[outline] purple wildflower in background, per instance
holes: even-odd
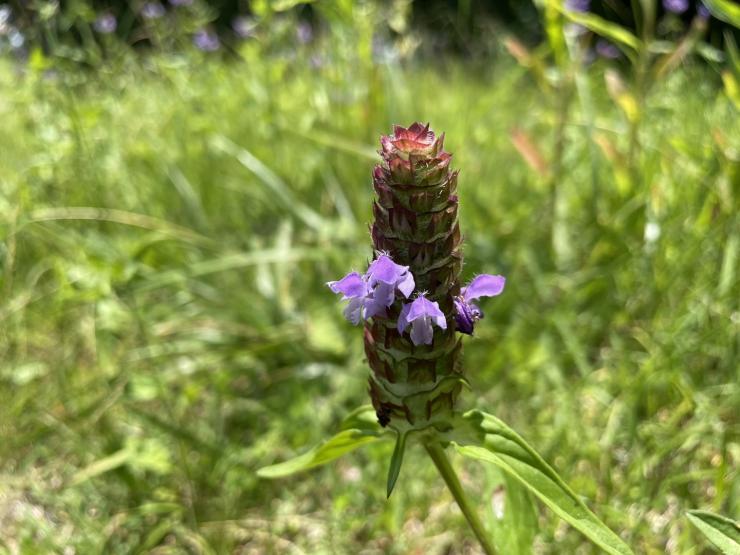
[[[595,50],[600,57],[608,59],[614,59],[619,58],[621,54],[619,49],[612,43],[603,39],[598,39],[595,46]]]
[[[689,3],[688,0],[663,0],[662,4],[665,10],[677,14],[681,14],[687,11],[689,7]]]
[[[475,322],[483,317],[483,313],[473,301],[483,297],[497,296],[503,291],[505,284],[505,277],[498,275],[494,275],[482,274],[474,278],[467,286],[462,288],[460,296],[454,298],[454,303],[456,312],[455,319],[457,325],[456,330],[472,336]]]
[[[17,28],[11,27],[7,34],[8,38],[8,42],[12,50],[17,50],[22,48],[25,43],[25,37]]]
[[[110,13],[106,13],[101,15],[97,18],[93,24],[93,28],[99,33],[104,34],[110,34],[115,32],[117,28],[117,20],[115,16]]]
[[[440,310],[438,302],[429,301],[422,293],[411,303],[404,304],[398,319],[397,326],[399,333],[403,334],[408,326],[411,326],[410,338],[414,345],[431,344],[433,340],[433,324],[444,330],[448,328],[444,313]]]
[[[202,29],[194,34],[193,41],[196,47],[202,51],[209,52],[217,51],[221,45],[218,36],[213,32],[206,29]]]
[[[142,6],[140,14],[146,19],[159,19],[165,15],[165,8],[161,3],[157,2],[148,2]]]
[[[236,34],[238,36],[243,39],[250,37],[254,35],[254,31],[257,25],[256,21],[252,18],[247,16],[238,16],[232,20],[232,28]]]
[[[308,22],[302,21],[297,24],[296,30],[296,36],[298,40],[301,44],[306,44],[312,40],[313,36],[313,30],[311,25]]]
[[[12,13],[11,6],[4,4],[0,6],[0,29],[9,22]]]
[[[566,0],[564,6],[567,10],[577,12],[588,12],[590,8],[591,0]]]
[[[326,65],[326,61],[325,57],[320,54],[315,53],[311,55],[309,62],[311,67],[315,69],[320,69]]]
[[[704,3],[700,3],[697,7],[697,15],[701,18],[706,20],[707,18],[708,20],[711,15],[711,13]]]

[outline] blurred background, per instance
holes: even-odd
[[[464,554],[479,551],[463,519],[423,451],[409,450],[394,497],[385,501],[385,480],[392,444],[371,446],[315,471],[275,482],[257,479],[255,469],[294,456],[331,434],[348,411],[368,401],[361,333],[342,319],[340,305],[324,284],[369,260],[372,179],[379,137],[394,123],[428,122],[445,136],[460,174],[461,226],[466,237],[464,279],[483,271],[507,276],[506,292],[485,305],[486,321],[464,349],[472,389],[460,402],[495,414],[520,431],[638,554],[713,553],[684,517],[689,508],[740,516],[740,284],[740,116],[740,8],[732,0],[411,1],[182,0],[113,2],[17,0],[0,7],[0,553]],[[588,554],[597,550],[495,470],[454,459],[503,553]]]

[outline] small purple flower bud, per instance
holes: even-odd
[[[575,12],[588,12],[590,8],[591,0],[566,0],[564,5],[565,9]]]
[[[165,15],[165,8],[161,3],[157,2],[148,2],[142,6],[140,14],[146,19],[159,19]]]
[[[697,15],[701,18],[705,20],[709,19],[711,15],[711,13],[704,3],[700,3],[697,7]]]
[[[457,331],[472,336],[475,322],[483,317],[483,313],[473,301],[483,297],[497,296],[503,291],[505,284],[505,277],[497,275],[480,274],[473,279],[467,286],[462,288],[460,296],[455,298],[454,303],[456,312],[455,317]]]
[[[312,40],[313,36],[313,30],[311,25],[308,22],[302,21],[297,24],[296,30],[296,36],[298,40],[301,44],[306,44]]]
[[[100,15],[93,24],[93,28],[99,33],[104,34],[110,34],[115,32],[117,28],[117,20],[115,16],[109,13]]]
[[[614,59],[619,58],[621,54],[619,49],[613,44],[603,39],[600,39],[596,41],[595,49],[598,55],[603,58],[610,59]]]
[[[444,313],[440,310],[438,302],[429,301],[422,293],[411,303],[405,304],[402,309],[397,324],[399,333],[403,333],[409,324],[411,327],[410,337],[414,345],[431,344],[433,340],[433,323],[443,330],[447,329],[447,323]]]
[[[663,0],[662,4],[665,10],[677,14],[681,14],[687,11],[689,7],[689,3],[688,0]]]
[[[169,3],[173,6],[178,7],[182,7],[192,5],[193,1],[194,0],[169,0]]]
[[[247,16],[237,16],[232,22],[232,28],[236,34],[238,36],[243,39],[253,36],[257,24],[255,20]]]
[[[209,52],[217,51],[220,47],[220,41],[217,35],[213,32],[206,29],[202,29],[194,34],[193,41],[196,47],[202,51]]]

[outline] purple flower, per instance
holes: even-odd
[[[505,284],[505,279],[503,276],[483,274],[475,277],[466,287],[461,288],[461,295],[455,298],[454,302],[456,311],[455,319],[457,331],[470,335],[472,336],[475,322],[483,317],[483,313],[473,301],[481,297],[497,296],[503,291]]]
[[[577,12],[588,12],[590,8],[591,0],[566,0],[564,6],[566,10]]]
[[[397,290],[401,292],[405,298],[408,298],[413,291],[415,286],[415,282],[408,266],[402,266],[394,263],[390,257],[385,254],[381,254],[377,259],[372,262],[368,268],[366,275],[369,286],[373,291],[373,296],[382,306],[387,307],[391,305],[395,298],[395,291]]]
[[[213,32],[205,29],[202,29],[194,34],[193,41],[197,48],[205,52],[212,52],[218,50],[220,47],[220,41],[217,35]]]
[[[702,3],[700,3],[697,7],[697,14],[700,18],[705,19],[709,19],[709,18],[711,14],[709,9]]]
[[[163,17],[165,13],[165,8],[161,3],[157,2],[148,2],[142,6],[140,14],[146,19],[157,19]]]
[[[12,10],[10,6],[6,4],[2,4],[0,7],[0,28],[2,28],[4,24],[8,23],[12,14]]]
[[[250,37],[254,35],[254,30],[257,24],[254,19],[246,16],[237,16],[232,22],[232,27],[235,33],[241,38],[246,38]]]
[[[620,55],[620,51],[614,44],[602,39],[596,41],[595,49],[598,55],[604,58],[609,59],[617,59]]]
[[[312,26],[307,22],[303,21],[297,24],[296,31],[296,36],[298,40],[301,44],[305,44],[311,41],[313,35],[313,31]]]
[[[345,318],[353,324],[356,325],[366,317],[367,308],[373,304],[371,293],[366,279],[357,272],[352,272],[339,280],[326,283],[334,293],[342,293],[342,300],[349,300],[349,303],[344,312]]]
[[[403,334],[408,325],[411,325],[411,330],[410,337],[414,345],[427,344],[431,344],[433,340],[433,323],[442,329],[447,329],[447,322],[444,314],[440,309],[438,303],[430,301],[421,293],[412,303],[408,303],[404,305],[398,319],[397,326],[399,333]]]
[[[681,14],[687,11],[689,7],[689,3],[688,0],[663,0],[662,4],[665,10],[677,14]]]
[[[408,267],[395,264],[387,254],[381,254],[376,260],[371,263],[364,276],[353,271],[340,280],[326,283],[334,293],[342,293],[342,300],[350,301],[344,312],[345,317],[356,326],[362,320],[380,315],[385,315],[386,309],[392,305],[396,298],[397,290],[407,299],[415,287],[414,279]]]
[[[109,13],[100,15],[93,24],[93,28],[98,32],[102,34],[109,34],[114,33],[117,27],[117,20],[115,16]]]
[[[12,50],[17,50],[22,48],[25,43],[25,37],[17,28],[11,27],[7,35],[8,37],[8,42]]]

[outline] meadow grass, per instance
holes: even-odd
[[[366,402],[367,374],[360,334],[341,319],[341,308],[323,283],[370,259],[371,177],[378,137],[394,123],[428,121],[446,137],[460,175],[461,220],[467,249],[464,278],[481,271],[507,275],[506,293],[487,306],[486,324],[464,349],[472,391],[460,403],[494,413],[518,429],[637,553],[703,553],[705,544],[683,515],[695,507],[738,516],[739,294],[738,290],[740,119],[712,70],[689,64],[651,86],[631,159],[628,120],[605,90],[602,61],[585,70],[566,114],[558,97],[546,93],[528,71],[503,58],[483,69],[458,62],[412,65],[373,63],[359,48],[312,66],[305,55],[283,56],[246,44],[240,61],[206,61],[200,52],[121,59],[93,70],[55,73],[0,64],[0,291],[0,549],[15,553],[239,552],[244,553],[473,553],[476,548],[458,510],[421,449],[410,451],[392,500],[384,500],[389,444],[359,451],[328,467],[280,481],[258,480],[255,468],[290,457],[327,436],[349,410]],[[592,553],[597,549],[539,506],[537,553]],[[496,472],[455,458],[492,528],[497,528],[491,504],[502,487],[517,488]]]

